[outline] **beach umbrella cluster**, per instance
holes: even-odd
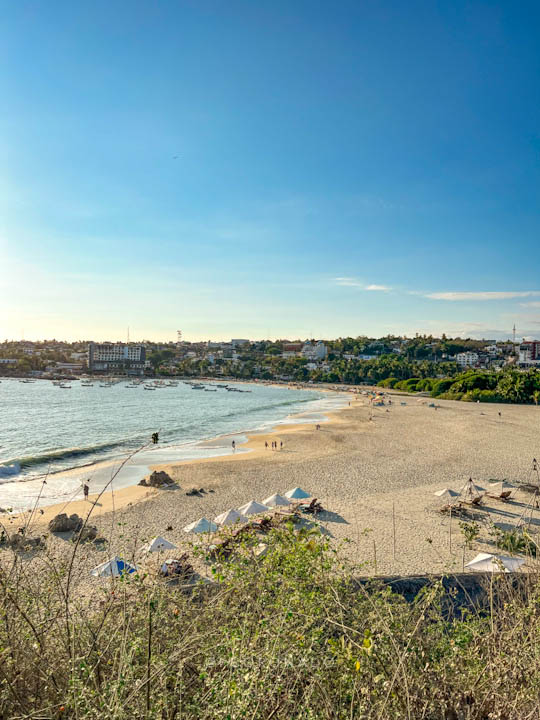
[[[269,511],[274,508],[287,506],[291,504],[292,500],[311,498],[311,495],[301,488],[297,487],[286,492],[283,496],[279,494],[274,494],[264,500],[262,503],[255,500],[250,501],[244,505],[236,509],[230,509],[215,517],[213,522],[203,518],[185,527],[184,531],[188,533],[196,533],[215,532],[220,527],[230,526],[236,523],[247,523],[249,516],[256,515]]]
[[[188,534],[212,533],[217,531],[218,527],[223,527],[248,522],[248,517],[270,511],[273,508],[289,506],[293,500],[304,499],[312,496],[301,488],[297,487],[287,491],[284,495],[274,494],[261,503],[253,499],[238,509],[230,509],[222,513],[211,521],[204,517],[189,524],[182,529]],[[116,556],[91,570],[91,575],[95,577],[116,577],[126,574],[130,574],[138,570],[137,566],[129,563]],[[141,550],[141,554],[177,549],[177,546],[161,536],[157,536],[148,542]]]
[[[446,504],[452,504],[457,502],[461,502],[469,504],[478,504],[483,496],[486,495],[497,498],[504,499],[508,498],[515,486],[505,480],[501,481],[491,482],[486,491],[486,489],[474,483],[471,477],[458,491],[446,487],[437,491],[433,494]]]

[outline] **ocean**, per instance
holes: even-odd
[[[15,511],[74,499],[81,496],[82,481],[90,479],[91,492],[96,492],[109,483],[115,470],[125,461],[125,465],[114,480],[112,488],[117,489],[136,483],[147,473],[149,465],[229,454],[233,438],[239,452],[245,452],[241,445],[246,432],[263,431],[284,422],[319,422],[324,419],[324,412],[344,405],[343,396],[315,391],[263,385],[220,382],[203,382],[205,389],[196,389],[181,381],[171,386],[166,378],[159,387],[152,381],[145,382],[155,390],[146,390],[143,384],[135,386],[128,380],[109,385],[97,378],[87,387],[79,380],[66,383],[68,390],[43,379],[29,382],[3,378],[0,385],[0,506]],[[151,446],[151,434],[159,431],[159,443]],[[227,384],[233,390],[218,386]]]

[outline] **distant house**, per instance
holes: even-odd
[[[232,347],[234,348],[247,344],[249,344],[250,341],[247,339],[232,339],[231,342]]]
[[[465,351],[467,352],[458,353],[456,356],[456,363],[461,367],[473,367],[477,365],[479,361],[479,357],[478,353],[471,351]]]
[[[531,367],[540,365],[540,341],[524,341],[519,348],[519,364],[523,366],[529,366]]]
[[[303,344],[301,343],[284,343],[282,347],[282,357],[293,357],[298,356],[302,352]]]
[[[53,365],[47,367],[47,372],[52,373],[66,373],[77,374],[82,372],[83,367],[83,363],[72,363],[58,362]]]

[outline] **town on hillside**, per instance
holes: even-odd
[[[412,338],[389,336],[376,339],[362,336],[342,338],[335,340],[305,340],[251,341],[247,339],[232,339],[227,342],[191,342],[180,339],[176,342],[159,343],[146,341],[137,343],[83,341],[70,343],[56,340],[40,341],[6,341],[0,344],[0,376],[30,376],[38,378],[75,377],[83,374],[211,376],[282,381],[286,382],[375,383],[392,378],[403,382],[412,378],[450,378],[469,369],[497,372],[510,368],[525,371],[531,368],[540,368],[540,341],[525,341],[521,342],[467,339],[418,335]]]

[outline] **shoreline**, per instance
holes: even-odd
[[[321,411],[322,417],[310,423],[292,422],[284,422],[289,419],[302,417],[302,412],[286,416],[285,420],[277,420],[271,424],[268,430],[241,430],[203,439],[196,442],[194,446],[212,443],[227,438],[242,436],[246,439],[237,443],[237,452],[232,451],[229,447],[222,446],[223,453],[211,456],[173,460],[159,463],[148,464],[140,479],[155,471],[164,471],[170,474],[174,469],[218,462],[235,462],[251,459],[255,460],[265,456],[264,441],[270,443],[279,436],[313,429],[314,424],[328,425],[339,421],[337,415],[348,407],[345,396],[343,406],[332,408],[331,412]],[[143,502],[167,491],[167,487],[160,489],[139,485],[140,481],[117,489],[104,489],[97,493],[89,494],[88,502],[80,498],[70,499],[12,513],[7,516],[11,519],[26,522],[31,518],[33,527],[44,525],[57,514],[64,512],[68,514],[76,513],[85,518],[90,508],[92,517],[98,517],[107,513],[121,510],[136,503]],[[92,467],[102,470],[120,468],[112,472],[113,476],[122,472],[122,460],[115,458],[68,470],[60,471],[52,476],[72,477]],[[327,389],[326,393],[346,394],[342,391]],[[273,451],[269,449],[268,453],[279,455],[281,451]]]
[[[251,451],[218,458],[156,465],[168,472],[175,484],[161,490],[135,486],[103,495],[97,506],[81,500],[32,513],[28,535],[44,534],[52,552],[66,553],[68,537],[47,533],[47,522],[55,512],[75,512],[90,522],[106,540],[105,546],[86,543],[77,562],[81,586],[91,591],[93,584],[88,571],[112,554],[138,562],[142,545],[159,534],[178,546],[178,554],[187,553],[201,575],[209,574],[208,564],[192,550],[207,538],[185,534],[183,527],[205,516],[209,521],[231,508],[238,509],[251,500],[262,502],[269,496],[299,486],[321,502],[323,511],[313,519],[338,550],[355,563],[362,575],[424,574],[463,571],[464,565],[479,552],[498,552],[490,527],[510,530],[525,517],[535,538],[540,537],[540,512],[520,485],[531,480],[532,459],[537,453],[537,409],[508,405],[499,416],[499,408],[442,400],[436,411],[426,401],[401,403],[372,408],[366,395],[357,400],[330,415],[318,432],[314,422],[280,425],[268,433],[250,433],[247,444]],[[490,481],[505,479],[517,487],[506,503],[487,495],[479,508],[470,508],[469,520],[479,521],[481,532],[472,550],[464,545],[459,517],[439,514],[441,502],[433,493],[447,487],[458,492],[470,477],[485,489]],[[11,534],[31,518],[27,512],[2,523]],[[273,439],[284,443],[282,450],[273,451],[263,445]],[[193,487],[205,492],[189,493]]]

